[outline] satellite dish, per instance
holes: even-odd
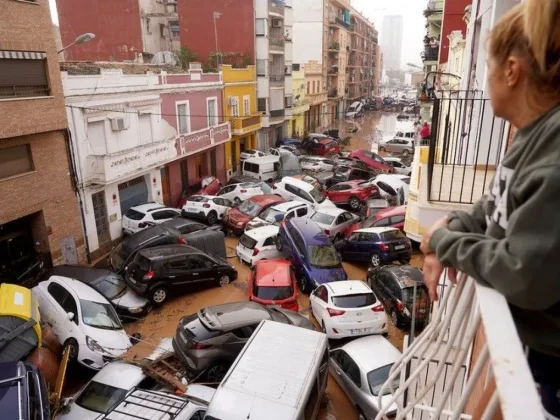
[[[179,62],[179,61],[177,57],[174,52],[168,51],[162,51],[155,54],[154,55],[151,60],[151,64],[164,65],[171,65],[176,66]]]

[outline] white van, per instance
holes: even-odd
[[[285,420],[316,419],[327,383],[328,369],[328,346],[326,334],[272,321],[263,320],[252,335],[218,387],[206,412],[205,420],[245,420],[250,419]]]
[[[242,175],[250,176],[266,182],[271,182],[275,180],[281,172],[280,156],[270,155],[247,159],[242,163]]]

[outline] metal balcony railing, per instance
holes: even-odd
[[[282,119],[285,115],[285,109],[281,109],[279,110],[271,110],[270,113],[270,118],[273,119],[282,117]]]
[[[271,74],[270,77],[270,85],[273,86],[284,86],[285,79],[285,75],[281,75]]]
[[[0,99],[16,98],[25,97],[31,97],[50,96],[50,89],[48,85],[19,86],[13,86],[11,85],[7,86],[3,85],[5,86],[0,86]]]
[[[274,37],[269,37],[269,43],[271,46],[283,48],[285,44],[285,40],[284,38]]]
[[[439,46],[430,46],[426,45],[424,49],[424,55],[423,60],[426,61],[438,61],[439,55]]]
[[[506,300],[503,296],[494,290],[481,285],[465,275],[460,273],[457,286],[447,283],[443,274],[440,294],[441,299],[432,314],[431,321],[425,329],[404,351],[401,359],[392,366],[389,377],[378,394],[378,403],[381,408],[375,420],[392,419],[400,420],[433,419],[456,420],[494,419],[515,420],[519,419],[544,420],[541,405],[533,379]],[[400,383],[395,390],[394,383]]]

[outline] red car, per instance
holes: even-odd
[[[319,142],[313,145],[313,147],[311,150],[311,154],[321,156],[336,154],[340,153],[341,149],[337,141],[329,138],[324,138],[326,139],[319,140]]]
[[[388,207],[387,209],[379,210],[378,212],[359,223],[353,225],[345,231],[344,236],[347,237],[353,232],[359,229],[374,227],[394,227],[404,231],[404,227],[406,210],[406,205],[395,207]]]
[[[184,190],[178,205],[178,208],[183,208],[188,198],[193,195],[216,195],[218,191],[222,188],[222,185],[218,178],[212,176],[208,176],[203,178],[198,185],[195,185]],[[192,192],[193,189],[199,186],[200,188],[194,192]]]
[[[366,181],[360,180],[350,181],[338,183],[331,187],[326,192],[326,196],[335,204],[348,204],[352,210],[358,210],[365,201],[372,197],[376,198],[379,197],[379,192],[376,185]]]
[[[277,305],[282,308],[298,312],[299,308],[297,300],[297,295],[296,279],[290,261],[283,259],[275,260],[261,260],[257,262],[253,268],[249,277],[249,288],[248,292],[250,301],[254,301],[264,305]]]
[[[397,173],[394,167],[386,162],[385,162],[383,158],[375,153],[362,149],[351,152],[348,157],[358,159],[363,162],[371,169],[378,171],[383,171],[387,173]]]
[[[254,218],[259,216],[263,211],[272,206],[284,202],[284,199],[276,195],[259,195],[244,201],[236,208],[229,209],[224,217],[224,221],[228,229],[232,231],[236,235],[240,235],[243,233],[248,222]]]

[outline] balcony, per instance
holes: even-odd
[[[285,12],[285,5],[283,1],[277,0],[269,0],[268,2],[269,10],[269,14],[271,14],[279,17],[283,17]]]
[[[303,100],[295,100],[293,106],[292,111],[292,115],[297,115],[302,114],[307,111],[309,110],[309,100],[305,99]]]
[[[334,41],[330,43],[328,48],[329,52],[339,52],[340,48],[340,46],[339,42]]]
[[[249,116],[239,117],[232,118],[231,122],[232,128],[232,134],[234,135],[241,136],[258,130],[262,127],[261,120],[262,113],[257,113]]]
[[[375,420],[387,419],[387,414],[395,410],[397,419],[498,419],[510,420],[519,419],[544,420],[539,397],[508,304],[503,295],[494,290],[481,285],[462,273],[456,286],[447,281],[444,272],[439,289],[440,299],[434,306],[430,323],[414,341],[405,340],[405,349],[400,360],[392,366],[388,379],[378,394],[383,396],[386,389],[391,393],[377,399],[381,409]],[[392,384],[398,380],[400,384],[396,390]],[[395,414],[391,413],[389,418],[394,418]]]
[[[275,124],[281,122],[283,122],[285,117],[285,109],[281,109],[277,110],[271,110],[269,114],[270,114],[270,124]]]
[[[284,38],[276,37],[269,37],[269,44],[271,51],[271,54],[275,52],[271,50],[276,50],[281,54],[285,53],[284,52],[285,40]]]
[[[334,28],[341,27],[345,29],[349,29],[350,25],[350,22],[345,21],[345,19],[343,14],[338,14],[333,13],[329,14],[329,26],[334,27]]]
[[[424,49],[423,61],[425,62],[430,61],[436,61],[437,63],[439,56],[439,46],[431,46],[427,45]]]
[[[333,88],[328,91],[328,98],[333,98],[338,97],[338,90],[337,88]]]
[[[311,106],[317,105],[323,103],[327,101],[327,92],[319,92],[315,93],[307,93],[307,97]]]
[[[33,97],[50,96],[50,89],[48,85],[33,85],[21,86],[23,85],[15,86],[7,86],[3,85],[5,86],[0,86],[0,99],[13,99],[29,97]]]
[[[285,79],[285,75],[273,74],[271,74],[270,77],[270,86],[273,87],[284,87]]]

